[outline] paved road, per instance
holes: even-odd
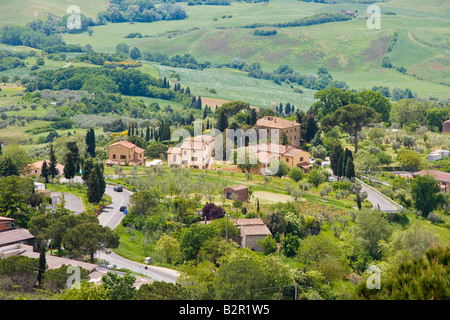
[[[152,278],[157,281],[161,281],[175,283],[179,275],[179,274],[176,270],[143,264],[144,263],[138,263],[124,258],[108,250],[96,252],[96,258],[108,261],[110,263],[115,264],[119,268],[124,268],[137,273],[145,275]],[[125,215],[120,210],[120,206],[125,205],[129,208],[129,198],[133,193],[125,189],[121,192],[115,192],[112,185],[107,185],[105,193],[112,197],[112,204],[104,210],[99,216],[99,223],[104,226],[107,226],[113,229],[118,226]]]
[[[99,223],[104,226],[107,226],[112,229],[116,228],[120,223],[124,216],[124,213],[120,211],[120,206],[125,206],[129,207],[129,199],[132,193],[124,188],[122,192],[117,192],[113,190],[114,186],[108,185],[107,184],[105,192],[107,195],[111,196],[112,200],[111,204],[103,210],[103,211],[99,216]]]
[[[71,211],[76,215],[77,215],[84,211],[83,205],[81,199],[74,195],[69,193],[64,193],[65,207],[67,209]],[[62,201],[61,196],[62,198],[62,193],[60,192],[51,192],[51,197],[56,196],[59,204]]]
[[[395,206],[388,200],[384,197],[379,194],[366,186],[362,184],[361,185],[362,189],[361,190],[362,192],[366,192],[368,196],[367,200],[372,203],[374,209],[378,209],[378,205],[381,211],[389,211],[398,210],[399,208]],[[333,173],[331,169],[327,169],[330,173],[333,178],[337,180],[337,177],[333,175]]]

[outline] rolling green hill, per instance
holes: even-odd
[[[181,3],[188,15],[188,19],[147,23],[113,23],[92,27],[93,34],[63,34],[66,43],[90,44],[96,51],[113,52],[118,43],[125,43],[131,46],[136,46],[142,51],[157,51],[170,55],[191,53],[197,60],[228,64],[236,56],[248,63],[259,62],[265,71],[272,71],[283,63],[303,73],[316,73],[318,68],[326,67],[335,79],[347,82],[351,88],[362,89],[380,85],[392,87],[410,88],[422,97],[450,98],[450,60],[449,27],[450,3],[444,0],[432,0],[425,3],[419,0],[394,0],[377,3],[381,10],[381,30],[369,30],[366,25],[368,4],[357,3],[351,0],[330,4],[290,0],[272,0],[268,3],[248,3],[233,1],[231,6],[188,6],[186,2]],[[35,16],[44,17],[46,12],[63,15],[70,1],[42,0],[25,0],[26,5],[18,9],[12,0],[5,0],[0,15],[1,23],[25,23]],[[357,16],[353,20],[298,27],[276,28],[271,26],[260,29],[277,30],[277,34],[270,36],[253,35],[255,29],[242,27],[258,23],[271,24],[288,22],[322,13],[336,13],[343,9],[357,11]],[[83,0],[77,2],[83,13],[95,19],[98,12],[106,10],[107,0]],[[381,67],[381,58],[387,55],[394,66],[406,68],[406,73]],[[391,52],[387,52],[388,43],[395,31],[399,34],[397,42]],[[124,38],[132,32],[142,33],[143,38]],[[15,19],[5,13],[9,10],[18,14]]]

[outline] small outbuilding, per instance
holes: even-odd
[[[250,219],[236,219],[236,225],[240,230],[241,242],[241,246],[250,249],[254,251],[262,252],[263,250],[261,246],[257,244],[258,241],[263,239],[267,237],[267,235],[272,235],[268,228],[260,218],[252,218]]]
[[[244,185],[235,185],[228,187],[224,188],[224,193],[226,197],[226,199],[233,200],[239,200],[244,202],[248,202],[248,187]],[[234,197],[232,196],[235,195]]]

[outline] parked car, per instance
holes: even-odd
[[[114,189],[114,191],[118,192],[122,192],[123,190],[122,186],[115,186]]]
[[[127,208],[127,206],[121,206],[120,209],[121,212],[125,211]]]

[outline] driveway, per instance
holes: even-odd
[[[74,195],[70,193],[64,193],[65,207],[67,209],[71,211],[76,215],[77,215],[84,211],[83,205],[81,199]],[[62,198],[62,193],[60,192],[51,192],[52,199],[55,195],[57,198],[57,202],[61,204]]]

